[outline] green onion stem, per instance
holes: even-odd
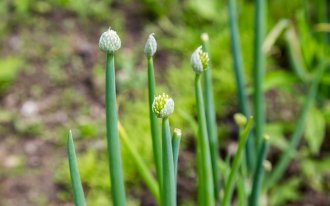
[[[76,156],[74,144],[71,130],[68,135],[67,146],[68,158],[70,171],[72,190],[73,188],[73,194],[74,198],[75,206],[86,206],[83,188],[81,182]]]
[[[162,206],[175,206],[176,204],[176,200],[175,179],[174,170],[173,155],[171,139],[170,131],[169,122],[168,118],[163,118],[162,121],[162,148],[163,146],[162,155],[163,182],[162,187]]]
[[[175,130],[172,137],[172,146],[173,156],[174,166],[175,180],[177,177],[177,173],[178,169],[177,165],[178,165],[179,152],[181,137],[181,131],[177,129],[176,128],[176,132]]]
[[[218,167],[218,159],[219,161],[218,148],[217,128],[216,119],[216,114],[214,106],[214,101],[212,81],[211,77],[212,77],[211,67],[209,62],[207,71],[205,71],[203,76],[205,100],[205,114],[206,118],[207,128],[211,158],[212,170],[214,189],[215,201],[219,201],[220,197],[219,196],[219,189],[220,185]],[[203,51],[209,54],[209,44],[207,34],[203,34],[202,37],[203,48],[202,46]]]
[[[158,120],[155,114],[152,110],[152,106],[155,95],[155,80],[154,71],[153,58],[151,57],[147,59],[148,63],[148,88],[149,94],[148,92],[149,98],[149,111],[150,123],[152,140],[153,152],[154,159],[156,167],[156,173],[159,185],[160,189],[161,188],[162,178],[162,147],[160,133],[158,124]]]
[[[204,107],[203,95],[202,91],[200,74],[196,74],[195,81],[195,90],[197,109],[198,117],[199,131],[198,140],[198,144],[200,144],[200,162],[201,164],[197,167],[202,167],[200,168],[202,175],[201,179],[203,186],[203,191],[204,206],[215,206],[214,195],[214,190],[212,174],[212,167],[211,163],[210,150],[208,140],[205,114]]]
[[[265,103],[263,92],[263,85],[262,85],[265,67],[265,57],[262,48],[263,43],[264,39],[265,27],[266,18],[265,11],[265,4],[266,0],[255,0],[256,2],[255,28],[254,51],[254,60],[253,77],[253,81],[254,95],[253,95],[255,123],[255,144],[258,151],[260,144],[261,146],[261,141],[263,133],[265,121],[265,106],[264,101]]]
[[[246,205],[247,200],[246,195],[246,188],[245,179],[243,174],[239,174],[241,175],[238,175],[237,187],[238,199],[238,204],[236,205],[241,206],[246,206],[247,204]]]
[[[178,164],[179,152],[181,137],[181,130],[177,129],[175,129],[172,138],[172,147],[173,157],[174,167],[175,185],[175,193],[176,195],[177,187],[176,189],[177,182]]]
[[[239,30],[237,25],[236,4],[236,0],[229,0],[229,6],[228,8],[230,29],[231,41],[231,48],[232,52],[235,75],[237,89],[237,93],[239,105],[240,112],[246,117],[250,115],[249,112],[248,99],[245,88],[244,72],[243,74],[244,69],[241,52],[239,36]],[[252,138],[248,138],[245,151],[246,159],[246,163],[248,168],[252,170],[254,163],[254,156],[255,158],[254,149],[254,143]]]
[[[107,139],[108,150],[109,166],[111,183],[111,187],[113,202],[113,204],[117,206],[125,206],[126,204],[125,190],[123,174],[122,169],[122,163],[120,154],[120,144],[119,140],[117,124],[118,120],[117,118],[116,101],[116,95],[115,74],[114,57],[114,53],[107,52],[106,67],[106,103],[106,117]]]
[[[267,189],[271,187],[281,178],[289,163],[294,154],[296,148],[300,140],[304,130],[304,127],[306,119],[308,112],[312,106],[317,94],[318,88],[319,83],[322,76],[326,67],[329,65],[324,63],[326,62],[322,62],[319,66],[317,73],[315,75],[311,85],[299,117],[296,126],[295,130],[291,137],[290,142],[287,149],[282,154],[279,160],[274,169],[270,175],[267,179],[264,186],[265,186],[264,189]]]
[[[236,176],[243,156],[243,152],[245,147],[246,141],[249,135],[252,124],[253,117],[251,116],[248,120],[248,121],[243,131],[240,135],[237,152],[235,154],[230,173],[228,178],[225,184],[225,188],[224,195],[221,206],[229,206],[230,204],[231,199]]]
[[[127,149],[127,150],[130,154],[130,156],[135,164],[141,176],[144,180],[151,193],[159,204],[160,202],[160,197],[159,188],[157,183],[152,175],[148,169],[140,154],[137,151],[131,144],[129,140],[129,138],[123,126],[118,121],[118,127],[119,135],[121,138],[123,144]]]
[[[250,195],[249,202],[249,206],[258,206],[259,204],[259,200],[261,189],[262,184],[264,175],[264,172],[263,163],[266,157],[268,148],[268,139],[264,138],[260,149],[258,153],[258,157],[255,171],[254,172],[252,188],[252,191]]]

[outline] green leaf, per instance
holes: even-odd
[[[304,133],[305,138],[308,144],[310,149],[313,154],[318,154],[325,135],[325,123],[326,125],[325,119],[321,111],[314,107],[309,111],[306,121],[306,125]]]
[[[71,131],[70,130],[68,137],[67,146],[68,158],[70,171],[72,188],[73,190],[73,194],[74,198],[75,206],[86,206],[84,193],[79,173],[78,165],[76,157],[75,149],[73,141],[73,139]]]

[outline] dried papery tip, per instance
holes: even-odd
[[[164,93],[155,97],[152,105],[152,109],[158,118],[166,118],[172,114],[174,110],[174,103],[173,99],[168,96],[168,95]]]
[[[270,140],[270,136],[268,134],[264,134],[263,137],[265,141],[269,141]]]
[[[154,56],[155,52],[156,54],[157,48],[157,43],[155,38],[154,37],[154,33],[150,34],[147,40],[145,45],[144,50],[145,55],[149,58],[153,56]]]
[[[243,126],[247,123],[247,119],[243,114],[239,113],[235,113],[234,115],[234,119],[235,123],[239,126]]]
[[[206,70],[208,67],[209,58],[207,53],[202,51],[202,46],[200,46],[194,51],[191,57],[191,64],[194,71],[199,74]]]
[[[263,165],[264,169],[268,172],[270,172],[272,169],[272,163],[268,160],[264,160]]]
[[[102,51],[107,52],[108,52],[112,53],[116,51],[120,48],[121,48],[121,41],[116,31],[113,30],[112,31],[110,27],[106,32],[103,32],[99,40],[99,47]]]
[[[209,37],[207,33],[202,33],[201,36],[202,41],[206,42],[209,41]]]
[[[177,137],[181,137],[182,136],[182,132],[181,129],[176,128],[174,129],[174,133],[175,133]]]

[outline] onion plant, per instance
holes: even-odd
[[[263,93],[263,78],[265,70],[265,58],[264,53],[262,49],[263,41],[264,41],[266,16],[265,13],[265,6],[266,0],[255,0],[256,5],[255,19],[254,54],[253,80],[253,89],[254,87],[253,100],[254,104],[253,105],[256,124],[255,125],[255,140],[256,148],[259,149],[261,144],[261,140],[263,135],[264,130],[265,118],[265,101]]]
[[[176,128],[175,128],[173,133],[172,140],[172,147],[173,155],[174,167],[175,179],[177,179],[178,165],[179,151],[182,134],[182,131],[180,129]]]
[[[162,119],[162,176],[163,178],[161,186],[162,198],[162,206],[176,206],[176,190],[175,181],[174,162],[172,145],[170,129],[169,120],[169,116],[173,113],[174,109],[174,100],[164,93],[155,97],[152,106],[153,111],[157,117]]]
[[[261,191],[263,181],[264,173],[264,169],[263,164],[267,154],[269,137],[268,135],[264,135],[261,146],[258,153],[257,161],[256,166],[256,170],[254,171],[252,189],[251,194],[249,200],[249,205],[251,206],[255,205],[259,205],[259,198]]]
[[[243,155],[244,150],[246,143],[246,141],[249,135],[252,124],[253,116],[249,117],[249,118],[243,131],[240,133],[238,146],[236,154],[235,154],[233,162],[230,169],[230,173],[225,183],[224,197],[223,198],[221,206],[229,206],[231,201],[232,193],[233,193],[234,185],[241,162]]]
[[[204,83],[205,110],[206,121],[207,123],[207,128],[209,143],[211,159],[212,169],[212,173],[214,189],[215,201],[219,201],[219,186],[220,180],[219,182],[218,165],[218,158],[219,160],[218,150],[219,150],[217,133],[216,114],[214,106],[213,88],[212,81],[211,77],[212,77],[211,67],[209,62],[208,67],[204,73],[203,77]],[[202,48],[205,53],[209,54],[209,38],[206,32],[201,35],[202,43]]]
[[[109,166],[111,183],[112,187],[111,188],[112,192],[113,204],[117,206],[125,206],[126,204],[125,190],[123,174],[122,169],[122,163],[120,153],[120,145],[117,125],[118,123],[116,102],[116,93],[115,70],[115,63],[114,61],[115,53],[121,46],[121,41],[119,37],[115,31],[110,29],[103,33],[100,38],[99,43],[99,48],[106,53],[106,90],[106,97],[105,101],[106,105],[106,118],[107,138],[108,150]]]
[[[78,165],[76,157],[75,148],[74,146],[72,133],[70,130],[68,137],[67,143],[68,159],[70,171],[71,181],[73,192],[74,201],[76,206],[86,206],[86,205],[83,188],[82,186],[80,177],[79,172]]]
[[[199,205],[211,206],[215,205],[214,194],[214,185],[212,175],[212,170],[211,155],[207,127],[205,112],[204,102],[201,83],[201,76],[208,67],[209,59],[208,54],[203,51],[200,45],[193,53],[191,57],[191,62],[192,68],[195,73],[195,93],[197,110],[198,120],[198,125],[197,150],[198,150],[197,154],[199,159],[198,162],[198,168],[199,174],[198,178],[199,196]]]
[[[149,108],[149,113],[151,132],[152,139],[153,153],[155,163],[156,167],[156,173],[158,181],[160,187],[161,189],[162,175],[162,147],[159,129],[158,122],[157,118],[155,114],[152,110],[152,106],[155,95],[155,81],[154,70],[153,57],[155,54],[157,50],[157,43],[154,37],[154,33],[150,34],[145,45],[144,50],[145,56],[147,57],[148,71],[148,86]]]
[[[231,43],[231,47],[233,60],[233,64],[236,83],[237,93],[239,108],[240,112],[245,116],[249,116],[250,112],[249,107],[248,97],[246,93],[245,86],[244,68],[241,51],[240,47],[239,30],[237,25],[236,4],[236,0],[228,0],[228,10],[230,30]],[[246,157],[246,163],[248,168],[252,170],[254,163],[255,155],[254,142],[252,138],[248,138],[245,151]]]

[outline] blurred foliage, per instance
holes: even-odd
[[[157,93],[167,92],[174,98],[176,106],[171,123],[174,127],[183,128],[183,143],[192,142],[190,138],[195,132],[195,106],[193,84],[194,75],[190,67],[189,60],[191,53],[200,43],[200,33],[208,32],[210,39],[210,46],[216,110],[219,124],[219,138],[222,151],[226,150],[226,145],[230,138],[235,138],[237,133],[232,121],[232,115],[238,110],[236,97],[229,37],[226,1],[200,0],[177,1],[173,0],[145,0],[141,1],[89,0],[78,1],[72,0],[1,0],[0,5],[0,44],[1,48],[0,69],[0,98],[4,98],[12,92],[16,92],[18,106],[30,99],[36,99],[44,109],[37,114],[37,118],[22,118],[18,111],[13,111],[8,108],[0,108],[0,127],[1,132],[10,133],[12,128],[18,137],[39,137],[55,143],[60,148],[64,146],[67,129],[72,128],[75,133],[79,166],[89,205],[109,205],[109,186],[108,169],[105,152],[105,117],[103,112],[104,74],[104,56],[97,51],[98,34],[109,25],[116,29],[122,38],[123,48],[116,54],[119,113],[120,120],[128,133],[131,142],[137,149],[151,170],[154,171],[147,105],[146,76],[146,62],[143,53],[144,43],[149,33],[154,32],[158,43],[158,51],[155,58]],[[268,122],[266,132],[271,135],[272,147],[277,151],[285,150],[288,142],[287,138],[292,132],[308,86],[308,82],[316,67],[329,53],[329,44],[325,44],[324,33],[315,31],[315,25],[325,18],[318,13],[313,0],[279,0],[268,2],[268,31],[281,19],[290,19],[301,56],[301,64],[307,73],[307,82],[302,82],[292,69],[288,59],[285,37],[280,37],[269,53],[264,87],[267,97]],[[329,168],[329,153],[322,151],[330,125],[330,76],[329,71],[323,78],[317,103],[309,113],[304,134],[305,139],[293,164],[298,164],[302,174],[290,176],[285,182],[278,185],[268,194],[271,205],[283,205],[287,202],[299,199],[301,190],[308,178],[308,188],[327,193],[330,187],[325,179]],[[252,1],[238,0],[238,19],[248,92],[252,95],[251,82],[254,5]],[[131,195],[131,205],[140,205],[139,201],[135,199],[138,194],[145,194],[136,169],[124,147],[122,151],[124,164],[125,178],[130,191],[138,191]],[[65,186],[57,195],[62,202],[71,201],[69,173],[64,153],[55,174],[57,183]],[[189,197],[182,198],[182,205],[194,205]],[[23,80],[29,83],[16,81],[20,73]],[[195,165],[192,160],[187,165]],[[48,205],[43,201],[38,205]],[[21,83],[22,87],[14,88]],[[12,121],[12,127],[7,126]]]
[[[13,84],[14,81],[17,75],[21,69],[23,64],[23,60],[19,58],[11,57],[7,57],[9,58],[1,59],[0,60],[0,96],[4,95],[4,94],[10,85]]]

